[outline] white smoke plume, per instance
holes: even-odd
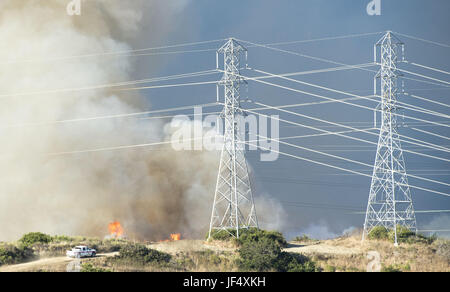
[[[434,234],[441,238],[444,238],[449,239],[450,237],[450,232],[448,231],[450,226],[450,216],[448,215],[441,215],[435,217],[422,227],[418,229],[429,230],[436,230],[434,231],[426,232],[427,235]]]
[[[65,58],[101,52],[125,51],[131,49],[129,42],[151,27],[152,34],[146,36],[160,41],[172,29],[170,23],[175,22],[177,13],[181,13],[186,1],[140,1],[102,0],[82,1],[82,16],[70,16],[66,14],[67,0],[1,0],[0,5],[0,61],[2,68],[0,72],[0,198],[0,240],[15,240],[25,232],[38,231],[54,234],[105,236],[109,222],[120,221],[129,237],[149,240],[166,238],[170,233],[179,232],[188,237],[204,236],[209,219],[218,164],[217,152],[176,152],[168,146],[62,155],[46,155],[50,153],[162,141],[167,138],[162,122],[137,119],[109,119],[63,124],[27,125],[23,124],[135,112],[145,110],[150,107],[138,93],[122,92],[105,89],[26,95],[17,94],[57,89],[82,87],[130,80],[134,67],[133,60],[126,56]],[[260,214],[278,213],[278,210],[261,210]]]
[[[320,220],[319,222],[310,224],[306,227],[299,230],[292,231],[287,233],[287,238],[292,239],[296,237],[305,235],[313,239],[324,240],[337,238],[343,236],[349,236],[354,235],[359,233],[361,231],[357,227],[351,226],[343,229],[342,231],[338,232],[333,231],[329,224],[324,220]]]

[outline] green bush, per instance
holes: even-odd
[[[282,252],[279,255],[275,265],[277,272],[312,272],[319,271],[315,264],[310,259],[303,255],[294,253]]]
[[[410,241],[411,238],[415,237],[415,233],[411,231],[407,228],[403,226],[399,225],[397,225],[396,228],[397,234],[397,238],[398,242],[406,242]],[[391,241],[395,241],[395,232],[394,230],[390,230],[389,233],[389,238]]]
[[[230,229],[226,230],[212,230],[211,233],[211,239],[215,240],[224,241],[229,241],[234,240],[234,239],[236,236],[236,230],[234,229]],[[206,236],[207,240],[209,236],[209,231]]]
[[[417,243],[428,244],[432,244],[435,240],[436,242],[437,237],[436,235],[426,236],[413,232],[406,227],[405,226],[397,225],[397,239],[399,243],[404,243],[413,244]],[[389,233],[389,239],[392,241],[396,240],[395,239],[395,233],[392,229]]]
[[[275,265],[276,267],[281,251],[280,246],[274,241],[267,238],[261,238],[260,240],[253,242],[247,241],[243,244],[239,250],[240,259],[239,264],[241,270],[250,271],[257,271],[259,272],[276,270]]]
[[[27,246],[34,245],[32,244],[39,243],[48,243],[52,241],[52,237],[49,235],[43,233],[37,232],[31,232],[21,236],[23,237],[19,239],[19,242]]]
[[[281,248],[287,247],[287,241],[286,241],[281,233],[276,231],[268,231],[255,228],[250,228],[248,229],[243,231],[238,240],[239,245],[243,246],[242,245],[248,242],[253,243],[253,242],[257,242],[263,239],[267,239],[274,242]]]
[[[293,254],[286,252],[282,252],[280,245],[277,241],[269,237],[261,237],[254,241],[248,240],[244,242],[239,250],[240,259],[238,261],[239,268],[243,271],[255,271],[262,272],[267,271],[290,272],[311,272],[318,271],[314,263],[304,256],[299,254]]]
[[[385,240],[389,238],[389,230],[383,226],[376,226],[371,229],[368,235],[368,238],[374,240]]]
[[[240,230],[239,238],[236,240],[236,230],[232,229],[226,230],[216,230],[211,232],[211,237],[213,240],[230,241],[236,242],[240,246],[247,242],[254,242],[258,241],[263,238],[266,238],[270,240],[274,241],[281,247],[287,247],[287,242],[281,233],[276,231],[268,231],[251,227],[253,228],[244,229]]]
[[[111,272],[110,270],[98,267],[96,267],[91,263],[84,263],[81,265],[81,269],[80,272]]]
[[[0,248],[0,265],[21,263],[31,259],[35,256],[32,249],[24,245],[18,246],[19,247],[12,245],[1,245]]]
[[[144,264],[151,263],[166,263],[170,261],[172,257],[168,254],[155,250],[147,248],[145,245],[139,244],[128,244],[121,247],[119,253],[115,258],[131,262],[135,262]]]
[[[415,233],[406,227],[398,224],[396,228],[397,232],[397,242],[402,243],[415,244],[413,243],[431,244],[438,239],[436,235],[426,236]],[[395,231],[392,229],[388,229],[382,226],[377,226],[372,228],[368,235],[368,239],[387,240],[394,242],[395,240]]]
[[[295,237],[294,240],[294,241],[301,242],[311,242],[318,241],[318,240],[310,238],[310,237],[305,234],[304,235]]]
[[[402,272],[402,271],[399,266],[394,265],[391,265],[387,266],[383,266],[381,270],[381,272]]]

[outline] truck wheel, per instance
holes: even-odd
[[[79,252],[76,256],[76,258],[81,258],[81,256]]]
[[[95,257],[96,255],[96,253],[94,251],[91,255],[91,257]]]

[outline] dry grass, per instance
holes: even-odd
[[[439,251],[443,241],[437,241],[431,244],[419,243],[410,244],[402,243],[396,248],[390,241],[374,240],[366,240],[363,244],[359,235],[351,236],[316,242],[310,244],[306,243],[302,244],[294,243],[286,251],[302,253],[312,257],[312,260],[316,262],[325,271],[367,271],[367,266],[370,261],[367,256],[370,251],[377,251],[380,255],[380,261],[381,265],[384,269],[390,267],[400,271],[423,272],[450,272],[450,257],[442,256]]]
[[[195,252],[211,250],[217,252],[231,252],[236,250],[236,246],[229,242],[225,242],[217,241],[208,242],[201,240],[178,240],[180,241],[163,242],[159,242],[148,244],[147,247],[171,254],[171,255],[175,255],[181,252]]]

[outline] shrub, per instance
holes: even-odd
[[[35,256],[32,249],[24,245],[19,246],[19,247],[12,245],[4,245],[0,246],[0,265],[11,264],[15,264],[27,261]]]
[[[314,272],[319,270],[315,265],[310,259],[303,255],[299,254],[285,252],[281,252],[279,255],[275,265],[277,271],[282,272]]]
[[[261,272],[274,270],[281,252],[280,246],[274,241],[267,238],[262,238],[257,241],[253,242],[249,241],[244,242],[244,243],[239,250],[240,259],[239,262],[240,269],[248,271],[256,271]]]
[[[304,235],[295,237],[294,240],[294,241],[301,242],[311,242],[318,241],[318,240],[310,238],[310,237],[305,234]]]
[[[290,272],[311,272],[318,271],[314,263],[304,256],[299,254],[293,254],[281,251],[280,244],[275,240],[268,237],[262,237],[255,241],[245,241],[239,250],[240,258],[238,262],[240,269],[244,271],[255,271],[262,272],[267,271]]]
[[[371,229],[368,235],[368,238],[374,240],[384,240],[389,238],[389,230],[383,226],[376,226]]]
[[[252,243],[253,242],[257,242],[264,239],[275,242],[280,248],[287,247],[287,241],[286,241],[281,233],[276,231],[268,231],[255,228],[250,228],[248,229],[243,231],[238,240],[239,245],[243,246],[242,245],[248,242]]]
[[[49,235],[43,233],[37,232],[32,232],[30,233],[24,234],[20,240],[19,238],[19,242],[27,246],[33,245],[35,243],[48,243],[52,241],[52,237]]]
[[[397,225],[397,238],[398,242],[402,243],[415,244],[413,243],[431,244],[437,239],[437,235],[426,236],[419,234],[417,234],[413,232],[406,227],[405,226]],[[389,233],[389,239],[392,241],[396,240],[395,239],[395,233],[392,229]]]
[[[171,257],[169,254],[157,251],[157,250],[147,248],[145,245],[139,244],[128,244],[121,247],[119,253],[119,255],[115,258],[127,261],[140,263],[144,264],[149,263],[166,263],[170,261]]]
[[[402,243],[415,244],[413,243],[431,244],[438,239],[436,235],[428,236],[428,237],[423,235],[417,234],[412,231],[406,227],[401,225],[396,225],[397,237],[397,242]],[[395,241],[395,231],[392,229],[390,230],[382,226],[377,226],[372,228],[368,235],[368,239],[389,240],[393,242]]]
[[[110,270],[98,267],[96,267],[91,263],[84,263],[81,265],[81,269],[80,272],[111,272]]]
[[[244,229],[240,230],[240,234],[239,239],[236,239],[236,230],[232,229],[226,230],[216,230],[211,233],[211,238],[215,240],[230,241],[234,241],[240,246],[247,242],[255,242],[261,240],[262,238],[266,238],[270,240],[274,241],[281,247],[287,247],[287,242],[281,233],[276,231],[268,231],[251,227],[253,228]]]
[[[420,234],[419,234],[409,237],[405,240],[402,242],[411,243],[416,243],[431,244],[437,240],[437,236],[433,235],[429,236],[425,236]]]
[[[410,238],[415,237],[415,233],[410,230],[406,227],[399,225],[397,225],[396,228],[397,234],[397,238],[398,242],[408,242]],[[395,240],[395,232],[394,230],[390,230],[389,234],[389,238],[392,242],[393,241]]]
[[[56,243],[67,242],[72,242],[76,240],[74,237],[71,237],[63,235],[57,235],[52,237],[52,242],[58,242]]]
[[[381,270],[381,272],[402,272],[400,268],[398,266],[394,265],[391,265],[387,266],[383,266]]]
[[[236,230],[234,229],[229,229],[227,230],[212,230],[211,233],[211,239],[215,240],[226,241],[234,240],[234,239],[236,236]],[[209,236],[209,231],[206,236],[207,240]]]

